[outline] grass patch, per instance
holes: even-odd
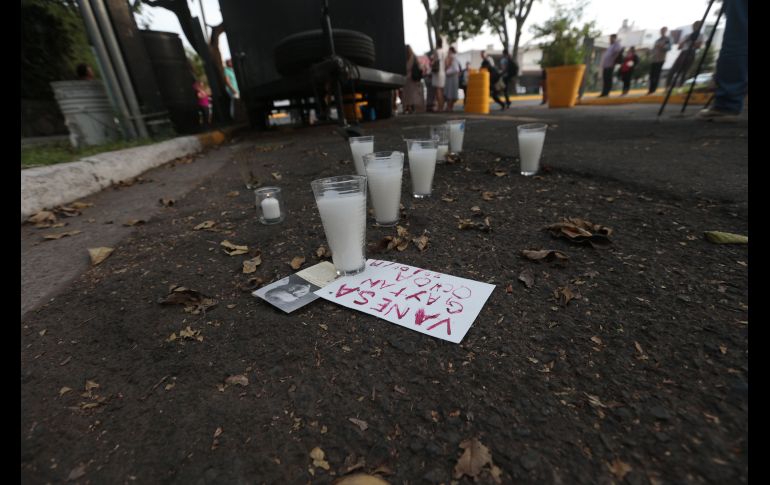
[[[157,143],[172,138],[167,136],[166,138],[154,139],[122,140],[101,145],[84,147],[79,149],[75,149],[67,142],[61,142],[55,144],[21,147],[21,169],[37,166],[43,166],[74,161],[84,157],[101,153]]]

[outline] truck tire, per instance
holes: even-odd
[[[280,75],[289,76],[299,73],[328,56],[327,42],[321,29],[302,32],[286,37],[277,44],[274,50],[275,66]],[[333,29],[333,37],[336,54],[351,61],[359,66],[370,67],[374,65],[375,57],[374,43],[372,38],[360,32],[342,29]]]

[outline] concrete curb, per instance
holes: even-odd
[[[595,98],[584,98],[579,101],[578,105],[607,105],[630,104],[662,104],[665,98],[665,95],[654,94],[656,95],[630,96],[623,96]],[[693,93],[688,104],[693,105],[702,105],[706,103],[710,97],[710,93]],[[669,99],[668,104],[683,104],[687,95],[679,94],[672,94]]]
[[[154,144],[99,154],[87,157],[77,161],[48,166],[25,169],[21,171],[21,217],[22,221],[41,210],[68,203],[95,193],[117,182],[135,177],[150,169],[160,166],[177,158],[189,155],[223,143],[240,127],[232,127],[197,135],[180,137]]]

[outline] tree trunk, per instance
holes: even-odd
[[[432,34],[431,30],[435,31],[435,24],[428,0],[422,0],[423,5],[425,9],[427,18],[426,21],[426,25],[428,33],[429,43],[431,53],[435,50],[433,32]]]
[[[521,27],[523,26],[523,22],[519,23],[517,19],[517,27],[516,32],[514,38],[514,42],[513,49],[511,54],[513,59],[518,62],[517,58],[521,34]]]

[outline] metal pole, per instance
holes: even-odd
[[[97,25],[90,5],[87,0],[79,0],[78,2],[83,20],[92,42],[97,55],[105,79],[105,83],[108,87],[108,92],[112,92],[114,96],[116,104],[115,108],[118,112],[123,125],[123,129],[129,138],[133,139],[137,137],[135,129],[131,122],[131,118],[111,62],[106,50],[102,37]]]
[[[723,4],[722,9],[721,7],[716,21],[707,42],[702,55],[695,72],[693,78],[692,82],[684,103],[681,110],[681,113],[684,113],[694,89],[696,82],[697,77],[700,73],[707,54],[718,26],[720,20],[725,9]]]
[[[202,18],[203,22],[203,30],[207,45],[208,44],[210,44],[210,36],[208,32],[208,25],[206,20],[205,13],[203,5],[203,0],[199,0],[199,4]]]
[[[135,92],[128,73],[111,24],[104,5],[103,0],[91,0],[97,22],[101,25],[104,36],[105,43],[111,55],[118,78],[132,116],[133,123],[134,122],[140,137],[145,138],[149,137],[140,108],[138,104]]]

